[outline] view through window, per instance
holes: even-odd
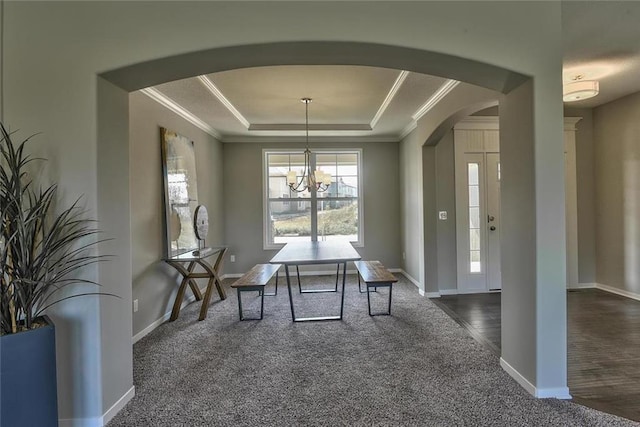
[[[360,189],[360,164],[361,152],[354,150],[345,151],[335,150],[312,152],[311,164],[317,169],[332,175],[332,183],[325,192],[306,191],[297,193],[290,190],[286,179],[288,171],[296,171],[299,181],[304,167],[304,156],[302,151],[265,151],[266,186],[265,227],[265,247],[278,247],[283,244],[292,241],[309,240],[317,237],[317,240],[344,239],[357,243],[362,242],[360,220],[361,216]]]

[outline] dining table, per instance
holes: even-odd
[[[361,259],[361,257],[349,241],[343,240],[327,240],[325,241],[303,241],[286,243],[284,247],[269,261],[273,264],[280,264],[284,265],[292,318],[293,322],[341,320],[343,315],[347,263]],[[324,264],[338,264],[338,271],[342,265],[342,286],[340,306],[340,315],[312,317],[296,317],[291,285],[289,268],[292,266],[309,265],[321,265]]]

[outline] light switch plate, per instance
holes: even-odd
[[[447,220],[447,211],[439,211],[439,219],[442,220]]]

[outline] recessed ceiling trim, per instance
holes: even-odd
[[[150,88],[141,89],[140,92],[144,94],[161,105],[183,118],[195,126],[217,139],[222,141],[222,135],[216,130],[187,110],[158,90],[150,87]]]
[[[398,138],[401,140],[408,136],[411,132],[417,128],[417,122],[414,120],[409,123],[402,131]]]
[[[441,100],[461,82],[454,80],[448,80],[426,101],[424,105],[419,108],[412,116],[413,121],[417,121],[421,118],[434,107]]]
[[[309,143],[313,146],[314,143],[334,143],[338,146],[342,146],[345,143],[390,143],[388,142],[399,143],[398,137],[391,135],[384,136],[358,135],[343,135],[328,134],[311,138]],[[288,136],[263,134],[258,136],[228,135],[220,142],[227,143],[277,143],[300,144],[304,145],[305,142],[304,135],[296,136],[292,135]]]
[[[235,107],[224,95],[207,76],[202,75],[197,77],[210,92],[214,95],[243,126],[248,129],[250,128],[250,123]]]
[[[388,107],[409,74],[409,71],[402,70],[398,76],[378,110],[370,123],[371,129],[375,128],[378,122]]]
[[[308,129],[311,131],[371,131],[372,129],[369,124],[309,124]],[[305,124],[251,124],[248,131],[305,131],[306,128]]]

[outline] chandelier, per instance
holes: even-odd
[[[299,178],[295,170],[292,170],[287,173],[287,182],[291,190],[295,192],[300,192],[309,191],[324,192],[329,188],[332,179],[331,174],[319,170],[311,171],[311,152],[309,148],[309,125],[308,112],[309,104],[313,100],[310,98],[302,98],[301,100],[305,105],[306,119],[305,123],[306,135],[306,148],[304,152],[304,167]]]

